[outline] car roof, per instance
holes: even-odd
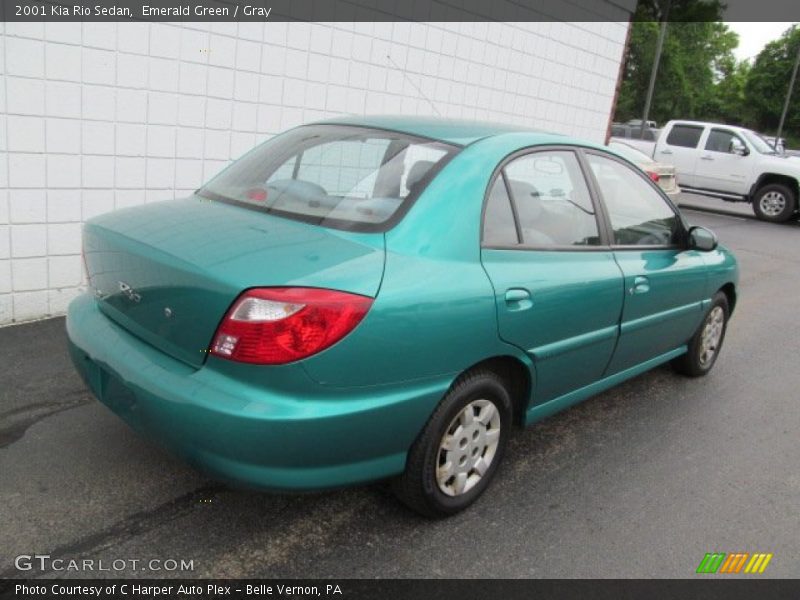
[[[641,167],[646,166],[663,165],[637,148],[626,143],[612,138],[609,142],[606,147],[617,155]]]
[[[672,121],[673,125],[688,125],[719,128],[725,128],[733,130],[750,131],[749,129],[738,125],[733,125],[722,123],[684,119],[677,119]]]
[[[438,117],[386,115],[384,116],[344,116],[317,122],[316,124],[334,124],[376,128],[399,132],[457,145],[464,146],[485,138],[508,133],[538,133],[548,137],[555,135],[551,133],[525,126],[490,122],[479,122]]]

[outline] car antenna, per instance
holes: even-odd
[[[437,116],[442,116],[438,109],[428,96],[426,96],[422,90],[413,82],[407,74],[405,70],[400,68],[391,57],[391,56],[387,54],[386,59],[398,70],[399,70],[404,77],[431,106]]]

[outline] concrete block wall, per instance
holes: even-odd
[[[187,195],[237,157],[265,139],[289,127],[337,114],[435,114],[431,102],[442,116],[519,123],[601,141],[605,134],[627,31],[627,14],[609,3],[609,17],[620,21],[573,23],[549,22],[521,23],[464,22],[460,23],[35,23],[0,23],[0,325],[63,314],[69,301],[82,290],[81,223],[92,216],[119,208]]]

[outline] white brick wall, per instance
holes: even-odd
[[[108,23],[0,23],[0,324],[60,314],[81,287],[80,222],[106,211],[187,194],[254,145],[289,127],[337,114],[433,114],[433,109],[415,88],[420,88],[443,116],[520,123],[598,140],[604,137],[627,30],[626,22],[572,23],[549,22],[527,23],[319,23]],[[628,16],[617,10],[613,17],[623,20]]]

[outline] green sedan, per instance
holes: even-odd
[[[306,490],[390,479],[400,499],[427,516],[449,515],[466,508],[484,492],[499,466],[512,429],[535,422],[667,361],[688,376],[706,375],[717,360],[737,295],[737,261],[706,228],[689,227],[666,195],[635,166],[601,145],[517,127],[412,117],[350,118],[297,127],[253,149],[190,197],[127,209],[93,218],[85,225],[83,250],[90,290],[71,304],[66,322],[73,361],[91,391],[129,424],[222,481],[264,489]]]

